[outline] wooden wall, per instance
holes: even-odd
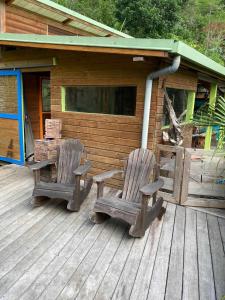
[[[51,68],[51,102],[52,118],[61,118],[63,122],[63,137],[68,138],[79,138],[85,145],[88,151],[88,158],[93,162],[92,175],[114,168],[121,168],[124,160],[133,149],[141,146],[141,137],[146,77],[148,73],[159,68],[159,59],[151,58],[146,62],[133,62],[132,57],[106,54],[97,54],[73,52],[53,51],[29,49],[22,49],[6,53],[4,59],[8,61],[22,57],[25,59],[35,59],[47,57],[56,57],[58,65]],[[137,107],[135,116],[119,116],[70,112],[62,112],[61,93],[61,87],[68,85],[137,85]],[[161,142],[161,130],[164,100],[163,93],[163,86],[177,87],[195,90],[197,83],[197,77],[192,73],[182,69],[177,75],[173,75],[159,80],[154,80],[150,121],[148,148],[154,149],[156,144]],[[119,186],[121,182],[120,178],[118,177],[109,182],[114,186]]]
[[[86,54],[74,54],[70,53],[59,58],[59,66],[53,68],[51,74],[52,114],[52,118],[61,118],[63,121],[63,137],[80,138],[87,148],[89,158],[93,163],[92,175],[114,168],[121,168],[124,160],[128,155],[130,151],[141,146],[141,135],[145,88],[145,82],[147,74],[156,68],[156,60],[152,59],[149,63],[133,62],[131,57],[125,56]],[[111,115],[62,112],[61,99],[61,87],[68,85],[88,85],[92,85],[121,86],[133,85],[137,86],[137,91],[136,116],[115,116]],[[120,182],[115,178],[111,183],[116,185]],[[154,127],[154,122],[152,119],[152,131]],[[154,92],[155,97],[157,92]]]
[[[21,9],[12,6],[6,5],[5,18],[5,32],[12,33],[22,33],[29,34],[27,33],[36,34],[61,35],[73,35],[90,36],[93,34],[78,29],[72,28],[59,22],[54,21],[44,17],[37,14],[31,13]]]

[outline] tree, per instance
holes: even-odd
[[[115,14],[115,1],[113,0],[81,0],[77,1],[71,0],[56,0],[57,3],[65,6],[75,11],[93,19],[107,25],[115,28],[119,27]]]
[[[181,6],[183,1],[173,0],[115,0],[116,6],[116,16],[119,21],[122,25],[122,29],[130,34],[135,37],[139,37],[144,38],[144,37],[155,38],[164,38],[168,37],[170,33],[179,19],[179,15]]]

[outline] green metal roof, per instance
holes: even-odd
[[[126,49],[147,50],[158,50],[165,51],[174,55],[180,55],[188,61],[194,64],[209,70],[216,74],[222,75],[225,81],[225,67],[224,67],[191,47],[182,42],[173,40],[165,39],[140,39],[134,38],[130,39],[118,38],[88,37],[64,36],[49,36],[45,35],[25,34],[16,34],[4,33],[0,35],[0,45],[1,41],[5,41],[23,43],[47,44],[54,45],[79,46],[93,47]]]
[[[71,18],[72,20],[67,26],[83,30],[91,33],[98,36],[106,36],[107,34],[111,34],[115,36],[121,37],[132,38],[128,35],[103,24],[85,16],[49,0],[13,0],[12,5],[26,10],[43,16],[51,19],[55,21],[63,23],[66,20]]]

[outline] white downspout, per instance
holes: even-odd
[[[172,63],[172,65],[167,67],[151,73],[147,76],[146,83],[145,97],[144,104],[143,126],[142,133],[142,142],[141,146],[144,150],[145,149],[147,148],[148,140],[149,122],[151,106],[152,90],[153,80],[162,76],[170,74],[176,72],[180,66],[181,58],[182,57],[178,56],[176,57],[175,57]]]

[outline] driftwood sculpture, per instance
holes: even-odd
[[[97,184],[98,188],[97,193],[97,199],[94,206],[93,212],[91,212],[90,219],[95,223],[101,223],[109,216],[122,219],[131,225],[129,232],[132,237],[140,237],[144,236],[146,230],[150,225],[151,223],[156,217],[161,218],[164,209],[162,206],[163,202],[163,198],[156,199],[157,191],[165,184],[161,178],[156,179],[156,181],[150,183],[150,176],[156,168],[156,163],[154,155],[150,150],[144,149],[137,149],[130,153],[125,171],[116,170],[111,171],[95,176],[94,180]],[[117,173],[120,173],[125,172],[125,177],[123,190],[120,197],[103,197],[104,182]],[[153,196],[153,203],[151,208],[148,204],[149,199]]]
[[[93,178],[87,178],[86,175],[91,166],[91,162],[87,161],[81,166],[81,159],[84,154],[84,147],[79,140],[68,139],[64,143],[60,145],[57,158],[56,160],[52,160],[42,161],[38,163],[31,166],[32,171],[33,170],[35,181],[35,186],[33,192],[33,203],[37,205],[40,204],[39,197],[43,196],[51,198],[57,198],[64,199],[68,201],[67,209],[73,211],[79,211],[80,206],[83,201],[87,196],[92,186]],[[52,164],[56,164],[57,172],[57,182],[42,182],[40,179],[40,170],[45,167]],[[84,175],[84,186],[81,185],[81,179]]]
[[[169,141],[174,145],[181,146],[183,143],[183,139],[181,127],[181,123],[182,117],[186,114],[186,110],[177,118],[176,114],[173,107],[171,99],[170,99],[168,94],[166,88],[164,88],[164,94],[166,102],[166,107],[168,111],[170,120],[170,128],[168,131]]]

